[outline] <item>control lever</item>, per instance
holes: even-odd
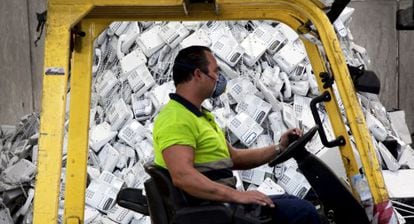
[[[323,131],[323,127],[321,119],[319,115],[318,110],[316,106],[319,103],[324,102],[328,102],[331,100],[331,96],[329,92],[325,90],[321,95],[314,98],[312,100],[310,104],[311,111],[314,118],[316,124],[320,127],[318,130],[320,137],[321,140],[324,146],[331,148],[337,146],[344,145],[346,144],[344,136],[340,136],[336,138],[336,139],[332,141],[328,141],[324,129]]]

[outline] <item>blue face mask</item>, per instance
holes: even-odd
[[[225,76],[221,73],[218,74],[218,80],[217,78],[216,83],[213,92],[211,96],[212,98],[216,98],[225,92],[226,87],[227,83],[227,78],[226,80]],[[197,68],[194,66],[182,63],[175,63],[174,66],[178,66],[184,69],[192,71]],[[210,78],[214,80],[214,78],[207,73],[209,72],[202,72]]]
[[[213,98],[217,98],[218,97],[225,92],[227,84],[227,80],[223,74],[221,73],[218,74],[218,79],[216,80],[216,84],[211,97]]]

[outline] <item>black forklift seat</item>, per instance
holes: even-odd
[[[262,211],[260,207],[256,206],[232,206],[226,203],[203,201],[190,196],[173,185],[169,171],[152,163],[148,163],[144,165],[145,171],[152,177],[144,183],[146,195],[143,197],[141,189],[125,188],[118,193],[117,199],[117,203],[123,207],[145,215],[150,215],[152,224],[168,224],[172,223],[183,224],[230,224],[234,223],[239,224],[263,224],[270,223],[271,219],[268,214],[267,209]]]
[[[161,224],[168,223],[194,223],[195,221],[198,223],[224,223],[231,223],[232,217],[232,210],[222,203],[206,203],[202,205],[195,205],[187,200],[189,196],[173,185],[169,172],[167,170],[152,163],[148,163],[144,165],[145,170],[152,178],[145,182],[145,187],[149,208],[149,213],[154,224],[157,223]]]
[[[142,196],[142,190],[139,189],[127,188],[122,189],[118,194],[117,199],[117,203],[121,206],[139,213],[146,215],[150,215],[152,224],[165,224],[176,223],[189,224],[197,221],[197,223],[226,224],[232,223],[232,210],[222,203],[203,203],[205,204],[195,206],[190,204],[187,199],[187,195],[182,191],[174,186],[168,171],[167,170],[152,163],[148,163],[144,165],[145,170],[151,177],[144,184],[146,196]]]

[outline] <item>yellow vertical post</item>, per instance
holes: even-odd
[[[69,124],[68,137],[68,149],[66,171],[66,180],[64,216],[64,223],[81,223],[84,219],[85,193],[87,175],[88,145],[89,115],[90,107],[93,54],[93,41],[98,34],[107,24],[97,25],[90,20],[85,19],[81,22],[79,27],[81,31],[85,32],[86,36],[77,38],[75,42],[75,47],[73,55],[73,61],[71,77],[71,91]]]
[[[314,21],[320,35],[328,61],[330,62],[331,68],[339,94],[345,109],[346,117],[354,137],[364,170],[375,204],[388,201],[388,196],[382,176],[382,173],[373,146],[372,140],[366,126],[364,116],[360,107],[352,81],[350,77],[340,45],[332,26],[325,14],[317,14]]]
[[[48,8],[48,19],[46,29],[46,35],[44,65],[42,100],[42,106],[40,122],[40,132],[38,162],[38,172],[36,178],[36,182],[34,202],[34,213],[33,222],[36,224],[57,223],[58,202],[62,157],[62,149],[65,113],[66,96],[69,64],[69,51],[70,29],[72,23],[87,11],[85,7],[77,6],[73,8],[65,6],[57,6],[49,3]]]
[[[345,168],[348,179],[351,180],[353,176],[359,173],[357,161],[356,161],[347,131],[342,119],[342,116],[338,106],[336,98],[332,97],[330,101],[324,103],[330,121],[334,132],[335,136],[343,136],[345,140],[345,145],[339,147],[342,158],[343,163]],[[323,58],[319,51],[318,46],[304,39],[304,44],[308,54],[318,85],[321,92],[328,91],[330,95],[334,96],[333,88],[323,89],[323,84],[319,75],[321,72],[325,72],[327,71],[324,63]],[[355,189],[353,189],[354,196],[356,194]]]
[[[368,184],[370,188],[374,203],[374,211],[379,223],[388,223],[395,219],[383,178],[382,173],[374,148],[371,137],[366,126],[364,115],[360,107],[352,81],[350,77],[344,56],[332,25],[326,15],[318,8],[313,4],[307,0],[297,0],[292,6],[302,10],[303,14],[310,18],[318,31],[328,60],[331,66],[332,74],[335,80],[339,94],[345,109],[346,117],[356,144],[357,149],[360,155],[361,161]]]

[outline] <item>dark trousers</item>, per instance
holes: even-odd
[[[271,196],[271,198],[275,205],[274,211],[272,212],[273,218],[272,216],[273,223],[282,224],[317,224],[321,223],[317,212],[314,206],[310,202],[303,200],[291,195],[283,194],[285,195]]]

